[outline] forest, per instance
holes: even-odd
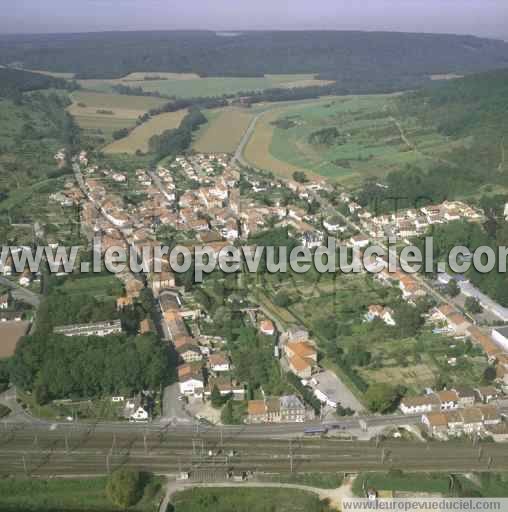
[[[471,36],[342,31],[270,31],[245,32],[233,37],[225,37],[210,31],[161,31],[157,32],[128,32],[55,35],[5,35],[0,38],[0,63],[5,65],[15,63],[27,69],[44,69],[56,72],[74,72],[77,78],[119,78],[133,71],[196,73],[202,76],[261,76],[272,73],[281,74],[315,73],[324,79],[336,80],[339,88],[357,92],[361,90],[388,90],[412,88],[427,81],[430,74],[475,72],[504,67],[508,61],[508,44],[502,41],[483,39]]]

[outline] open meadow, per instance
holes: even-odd
[[[467,143],[465,141],[451,142],[431,128],[422,128],[415,119],[405,117],[399,118],[396,95],[373,95],[365,96],[331,97],[300,104],[294,103],[285,107],[273,109],[261,115],[245,152],[245,159],[258,168],[269,170],[286,178],[296,170],[302,170],[344,182],[355,183],[359,178],[367,176],[384,176],[390,171],[402,168],[408,164],[414,164],[424,168],[446,158],[446,153],[454,146]]]
[[[206,153],[220,152],[221,153],[233,153],[237,148],[254,115],[249,110],[229,107],[228,108],[206,111],[205,114],[209,121],[198,134],[193,144],[193,149],[199,152]]]
[[[126,153],[133,154],[139,151],[146,153],[149,149],[149,141],[152,136],[159,135],[165,131],[170,129],[174,129],[178,127],[186,114],[186,110],[166,113],[158,115],[137,127],[126,137],[113,142],[104,148],[104,153],[109,154]]]
[[[156,92],[164,96],[181,98],[221,96],[227,94],[236,94],[242,92],[259,91],[272,88],[292,88],[323,85],[328,85],[331,81],[319,80],[311,74],[285,75],[266,75],[262,77],[206,77],[202,78],[194,74],[160,73],[138,73],[130,74],[120,79],[105,80],[79,80],[80,85],[85,89],[106,92],[112,92],[115,85],[123,85],[133,87],[140,87],[146,92]]]

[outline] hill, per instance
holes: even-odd
[[[211,31],[186,31],[162,32],[120,32],[81,34],[0,36],[0,64],[16,64],[28,69],[43,69],[55,72],[74,72],[77,78],[118,78],[135,71],[156,72],[197,73],[202,76],[258,77],[272,73],[280,74],[317,73],[320,78],[338,81],[336,93],[394,90],[413,87],[431,80],[429,75],[464,74],[508,66],[508,44],[502,41],[485,39],[469,36],[349,31],[303,31],[245,32],[233,37],[223,37]]]
[[[56,89],[71,89],[75,87],[72,84],[63,79],[56,78],[38,73],[34,73],[16,69],[6,68],[0,68],[0,97],[14,97],[24,92],[53,88]]]
[[[370,182],[365,185],[360,198],[364,204],[378,199],[377,205],[383,204],[383,196],[402,197],[407,205],[412,205],[419,198],[426,197],[435,202],[448,198],[473,196],[478,197],[483,194],[508,193],[508,164],[506,160],[508,129],[506,118],[508,111],[508,70],[499,70],[470,76],[403,95],[396,101],[397,115],[400,119],[411,117],[417,120],[422,131],[432,128],[448,140],[446,152],[439,153],[439,161],[428,170],[415,166],[408,166],[404,169],[390,173],[386,178],[387,189],[383,189]]]

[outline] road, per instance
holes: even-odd
[[[0,275],[0,284],[10,289],[11,289],[11,293],[14,299],[24,302],[36,308],[40,305],[40,296],[33,292],[27,289],[22,287],[16,283]]]

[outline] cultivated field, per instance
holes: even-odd
[[[235,94],[242,92],[257,91],[272,88],[294,88],[315,85],[327,85],[330,81],[318,80],[312,74],[290,75],[267,75],[263,77],[211,77],[201,78],[194,74],[158,73],[145,73],[141,72],[131,74],[120,79],[108,80],[82,80],[78,82],[85,89],[108,92],[112,92],[112,87],[120,84],[135,87],[140,87],[147,92],[157,92],[165,96],[174,96],[182,98],[211,96],[221,96],[225,94]],[[161,80],[153,79],[160,76]],[[146,77],[151,77],[147,81]]]
[[[249,125],[253,117],[252,113],[244,109],[227,108],[205,112],[210,122],[205,125],[192,146],[196,151],[204,153],[222,152],[227,153],[233,153],[238,146],[242,137]]]
[[[296,170],[303,170],[337,180],[354,183],[364,176],[382,176],[391,171],[402,168],[407,164],[414,164],[426,169],[431,164],[445,159],[453,144],[465,144],[465,141],[451,142],[431,129],[423,129],[413,118],[399,118],[395,95],[368,96],[330,97],[314,101],[291,105],[268,112],[261,116],[245,152],[246,159],[255,166],[286,177]],[[314,136],[327,129],[335,131],[335,135],[324,143]]]
[[[68,112],[73,115],[77,123],[82,129],[95,131],[100,130],[105,136],[110,137],[113,132],[120,129],[133,126],[137,118],[145,113],[149,110],[160,106],[165,103],[163,100],[156,98],[110,94],[81,91],[77,91],[72,94],[73,104],[68,108]]]
[[[3,358],[10,357],[14,354],[16,346],[21,337],[27,333],[30,323],[28,322],[17,322],[14,321],[10,322],[0,322],[0,359]]]
[[[160,134],[166,130],[177,128],[186,114],[186,110],[180,110],[180,111],[161,114],[152,118],[148,122],[144,123],[136,128],[125,138],[113,142],[104,148],[104,152],[108,154],[124,153],[133,154],[137,151],[146,152],[149,150],[148,142],[152,136]]]

